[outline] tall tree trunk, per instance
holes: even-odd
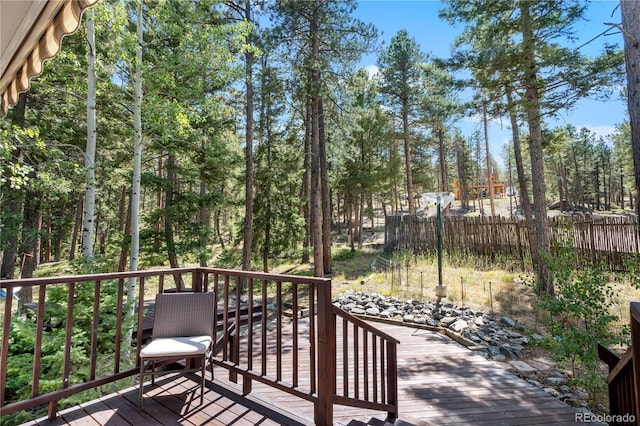
[[[54,249],[54,262],[61,262],[62,252],[62,245],[64,229],[64,221],[61,219],[65,217],[68,201],[63,199],[58,216],[59,220],[58,221],[55,234]]]
[[[372,236],[375,232],[375,224],[373,196],[372,194],[369,194],[368,200],[368,204],[369,218],[371,222],[371,234]]]
[[[268,181],[265,186],[265,190],[266,206],[265,205],[267,219],[265,224],[264,235],[263,258],[263,272],[269,272],[269,257],[271,242],[271,217],[272,213],[271,206],[271,188],[272,182]],[[272,166],[272,155],[271,144],[270,125],[267,125],[267,136],[266,140],[267,148],[267,170],[271,170]]]
[[[138,270],[139,250],[139,225],[141,190],[141,166],[143,137],[142,130],[142,109],[143,87],[142,64],[142,48],[144,44],[143,33],[143,0],[137,0],[136,9],[136,55],[134,81],[135,94],[133,111],[134,117],[133,165],[131,199],[131,242],[129,270],[133,272]],[[135,306],[137,283],[136,277],[128,279],[127,298],[127,308],[126,317],[133,328],[133,318],[135,311]],[[131,346],[131,340],[132,330],[130,327],[126,332],[123,344],[127,357]]]
[[[549,239],[547,221],[546,189],[544,179],[543,140],[540,112],[540,98],[537,75],[537,66],[535,60],[534,36],[531,24],[530,8],[531,4],[527,2],[520,3],[522,25],[523,45],[523,53],[522,58],[524,69],[527,70],[525,77],[525,94],[526,104],[525,111],[529,128],[530,140],[530,149],[533,197],[535,212],[534,218],[535,222],[536,246],[532,246],[532,251],[538,251],[541,256],[541,261],[534,265],[538,281],[538,291],[554,295],[554,288],[550,272],[544,261],[549,252]]]
[[[556,168],[557,170],[557,184],[559,196],[560,206],[560,211],[565,211],[566,209],[566,197],[564,191],[563,179],[562,174],[562,164],[558,164]]]
[[[162,240],[161,236],[162,232],[162,224],[160,220],[157,220],[155,225],[156,231],[154,238],[154,242],[153,246],[156,251],[160,251],[162,244]],[[157,163],[157,181],[162,183],[164,175],[164,166],[163,162],[165,151],[161,151],[160,155],[158,156]],[[158,184],[156,190],[156,207],[159,211],[163,206],[163,189],[161,184]]]
[[[479,137],[476,141],[476,154],[477,160],[476,164],[477,188],[477,194],[476,194],[478,201],[479,210],[481,215],[484,215],[483,195],[481,180],[481,157],[480,142]]]
[[[323,246],[322,223],[322,188],[320,152],[320,84],[321,82],[319,69],[315,68],[311,70],[311,137],[311,232],[314,251],[314,275],[318,277],[324,276],[324,261]],[[312,41],[311,46],[311,56],[315,61],[319,56],[320,44],[318,22],[319,18],[317,8],[314,8],[310,26],[310,32]]]
[[[83,212],[84,198],[84,194],[80,193],[78,199],[76,206],[76,216],[72,235],[70,251],[69,260],[74,260],[76,253],[76,248],[79,237],[81,234],[80,229],[82,225]]]
[[[245,145],[246,180],[245,185],[245,213],[243,234],[244,234],[242,269],[247,270],[251,269],[253,227],[253,149],[254,127],[254,99],[253,76],[253,54],[248,48],[245,52],[245,60],[246,114]],[[250,0],[245,0],[245,20],[250,23],[252,22],[251,11],[251,4]]]
[[[168,153],[167,166],[167,183],[165,196],[164,217],[164,235],[168,258],[171,268],[179,268],[179,266],[175,244],[173,226],[174,196],[174,191],[176,183],[175,159],[172,152]],[[176,282],[177,286],[182,287],[181,283]]]
[[[137,32],[136,55],[134,82],[135,93],[134,112],[134,137],[133,170],[131,204],[131,250],[129,266],[129,271],[137,271],[138,267],[139,247],[139,225],[141,190],[141,169],[142,147],[142,112],[141,112],[143,93],[142,86],[143,82],[142,69],[143,25],[144,20],[142,15],[143,9],[143,0],[138,0],[136,10],[136,28]],[[128,298],[128,303],[133,313],[133,301],[135,296],[136,282],[135,278],[129,279]]]
[[[363,232],[364,224],[363,226],[364,218],[364,192],[361,190],[358,208],[358,249],[362,250],[363,244]]]
[[[600,169],[599,164],[597,161],[595,164],[594,187],[594,192],[595,208],[597,211],[601,210],[600,183],[600,175],[599,171]]]
[[[122,216],[125,219],[123,233],[123,238],[121,244],[121,249],[118,267],[118,272],[124,272],[126,269],[127,261],[131,243],[131,222],[132,198],[129,192],[128,197],[128,203],[127,200],[127,194],[125,191],[122,198],[121,205],[125,205],[123,204],[126,203],[126,208],[122,214]],[[122,188],[125,188],[124,184]]]
[[[42,203],[43,193],[38,191],[27,191],[23,213],[22,241],[20,249],[21,262],[19,278],[32,278],[35,270],[38,265],[42,223]],[[33,301],[32,286],[25,286],[20,293],[20,306]]]
[[[489,146],[488,125],[486,113],[486,103],[483,102],[483,111],[484,133],[486,156],[486,166],[487,182],[489,198],[490,199],[491,217],[496,215],[495,211],[494,194],[491,158]]]
[[[209,211],[205,202],[205,198],[207,193],[207,185],[203,176],[201,174],[200,181],[199,215],[198,219],[200,227],[199,233],[200,257],[200,267],[206,267],[208,258],[207,251],[207,246],[209,231]],[[204,154],[206,147],[206,130],[201,143],[201,149]]]
[[[415,215],[416,213],[415,209],[412,171],[411,156],[411,147],[409,131],[408,106],[408,100],[406,95],[402,101],[402,110],[403,132],[405,156],[405,164],[407,188],[408,209],[410,215]]]
[[[87,142],[84,159],[86,187],[82,231],[83,235],[82,239],[83,243],[82,251],[83,253],[83,262],[87,263],[91,261],[93,257],[93,244],[94,228],[95,206],[95,169],[96,137],[97,133],[96,126],[96,57],[95,42],[94,9],[87,10],[87,33],[86,37],[87,43],[88,70],[87,105]]]
[[[23,211],[24,192],[7,190],[3,189],[2,200],[3,219],[0,230],[2,233],[1,237],[4,249],[2,253],[2,257],[0,269],[0,278],[7,279],[13,279],[15,274],[19,241],[20,241],[19,235],[23,217]]]
[[[535,226],[532,215],[530,197],[529,198],[527,178],[525,173],[520,139],[519,135],[520,133],[512,89],[507,84],[506,91],[506,95],[507,99],[512,131],[514,154],[516,165],[516,169],[519,187],[521,204],[527,228],[527,231],[534,270],[542,261],[540,254],[535,248],[537,247],[536,240]]]
[[[319,152],[320,156],[322,203],[322,234],[323,256],[323,262],[324,274],[331,273],[332,269],[331,246],[331,201],[329,187],[328,166],[326,148],[326,142],[323,100],[321,96],[318,103],[319,115]]]
[[[8,188],[8,184],[5,184],[0,199],[2,205],[4,220],[0,225],[0,237],[3,241],[3,249],[0,253],[2,257],[0,261],[0,278],[13,279],[15,274],[19,241],[19,236],[22,219],[22,214],[24,198],[24,191],[13,191]],[[27,97],[27,93],[21,93],[18,98],[18,102],[13,109],[13,113],[14,121],[17,126],[24,126]],[[21,155],[21,149],[16,147],[10,155],[15,159],[19,159]]]
[[[51,211],[50,200],[47,200],[46,218],[45,237],[44,259],[43,262],[48,264],[51,260],[52,244],[52,215]]]
[[[636,193],[636,215],[640,224],[640,202],[637,202],[640,198],[640,3],[635,0],[621,0],[621,10],[624,39],[624,44],[627,80],[628,106],[630,121],[633,158]],[[640,237],[640,227],[639,225],[638,232]]]
[[[458,186],[462,207],[463,208],[468,209],[469,205],[468,195],[466,187],[464,180],[464,175],[462,165],[463,145],[462,147],[463,142],[459,139],[456,139],[455,143],[456,159],[456,166],[458,177]]]
[[[322,200],[321,181],[319,135],[317,130],[319,129],[318,120],[319,116],[318,111],[318,104],[317,99],[312,99],[312,123],[311,170],[311,189],[310,187],[311,209],[310,214],[311,234],[314,256],[314,275],[318,277],[324,276],[324,261],[322,231]]]
[[[624,176],[622,170],[620,172],[620,207],[623,211],[625,207],[624,199],[625,197],[624,188]]]
[[[355,239],[354,231],[355,225],[353,218],[354,209],[353,202],[353,194],[350,194],[348,204],[348,221],[350,249],[353,253],[355,251],[355,247],[354,243]]]
[[[311,178],[311,104],[309,99],[306,104],[305,113],[305,128],[304,151],[302,185],[300,195],[303,202],[301,206],[301,212],[305,222],[305,231],[303,243],[303,250],[301,262],[304,264],[309,262],[309,258],[311,243],[311,216],[310,212],[311,200],[310,196]]]
[[[582,179],[576,153],[575,146],[572,146],[572,153],[573,163],[575,171],[575,175],[574,180],[575,189],[577,192],[575,202],[583,208],[585,207],[584,196],[584,191],[582,185]]]

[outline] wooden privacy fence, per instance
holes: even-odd
[[[640,252],[640,245],[637,220],[632,217],[570,217],[558,216],[548,220],[550,241],[561,247],[571,247],[578,265],[599,263],[606,264],[612,270],[627,270],[629,261],[637,257]],[[501,217],[477,217],[449,216],[442,219],[442,247],[445,252],[467,256],[486,256],[492,259],[500,259],[518,261],[524,267],[531,264],[531,257],[526,222],[518,219]],[[422,218],[405,214],[404,216],[386,216],[385,221],[385,241],[384,248],[387,253],[395,251],[434,252],[437,246],[436,217]]]

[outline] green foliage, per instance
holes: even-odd
[[[348,248],[339,248],[332,253],[332,259],[335,261],[347,261],[358,258],[363,253],[360,251],[352,250]]]
[[[43,327],[39,394],[61,389],[64,363],[65,338],[67,314],[68,290],[67,286],[49,286]],[[31,315],[16,315],[12,318],[11,341],[8,355],[7,390],[6,397],[9,402],[30,398],[33,367],[33,357],[36,334],[35,316]],[[74,304],[70,354],[70,373],[69,384],[79,383],[88,380],[89,372],[94,295],[94,283],[76,283],[73,300]],[[115,337],[117,282],[102,283],[99,308],[100,315],[97,333],[97,346],[98,358],[107,363],[112,362],[113,348]],[[108,354],[109,358],[104,358],[101,354]]]
[[[547,259],[547,263],[552,272],[556,291],[555,295],[541,295],[540,306],[548,315],[548,323],[552,335],[550,346],[557,360],[568,363],[573,371],[573,379],[578,385],[588,389],[593,398],[601,391],[605,383],[598,367],[598,358],[597,343],[607,346],[623,344],[628,342],[628,336],[614,332],[612,327],[618,319],[612,312],[614,291],[601,265],[593,265],[576,269],[570,248],[556,247],[554,256]]]

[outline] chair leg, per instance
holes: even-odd
[[[206,355],[201,361],[201,390],[200,405],[203,405],[203,398],[205,381],[206,365]]]
[[[138,410],[142,410],[143,389],[144,368],[144,362],[145,361],[141,360],[140,367],[139,387],[138,404]]]

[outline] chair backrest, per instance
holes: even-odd
[[[181,293],[157,294],[154,317],[153,334],[153,338],[164,337],[178,337],[204,335],[213,336],[215,294],[210,292],[199,292],[195,293]]]

